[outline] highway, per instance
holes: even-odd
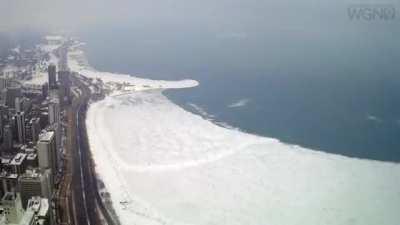
[[[97,185],[97,180],[93,160],[92,160],[87,136],[85,120],[89,100],[91,96],[90,89],[75,75],[71,72],[70,77],[73,86],[78,88],[80,94],[72,99],[71,105],[67,107],[66,111],[68,120],[67,125],[67,135],[66,156],[64,172],[60,190],[59,199],[58,220],[60,224],[87,225],[99,225],[103,224],[100,218],[104,218],[106,225],[117,225],[120,223],[114,220],[105,207],[100,195]],[[60,68],[68,69],[66,55],[67,51],[63,51],[59,65]]]
[[[72,119],[74,128],[72,131],[72,142],[74,143],[71,150],[72,168],[72,194],[73,210],[72,210],[74,221],[76,225],[95,225],[99,224],[99,218],[96,211],[96,205],[93,193],[91,182],[90,164],[90,160],[87,160],[88,153],[86,148],[82,148],[82,137],[84,130],[82,130],[83,126],[86,107],[90,94],[84,88],[80,88],[82,94],[72,102],[72,109],[74,118]],[[80,82],[73,78],[73,84],[78,86]]]
[[[97,185],[97,180],[94,168],[94,163],[91,157],[87,134],[85,121],[87,108],[90,95],[90,91],[88,87],[76,77],[72,77],[73,85],[79,87],[81,94],[80,96],[73,105],[75,112],[75,135],[71,135],[76,138],[76,146],[74,149],[72,156],[73,167],[72,171],[72,193],[75,211],[76,225],[96,225],[101,224],[99,213],[103,216],[108,225],[112,225],[117,224],[109,214],[101,199]],[[97,210],[97,206],[101,212]]]

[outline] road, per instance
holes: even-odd
[[[79,98],[74,102],[72,107],[75,109],[75,135],[71,135],[76,138],[76,145],[75,150],[72,155],[73,166],[72,173],[72,182],[73,200],[75,207],[75,216],[77,225],[85,224],[86,225],[96,225],[101,224],[99,214],[100,212],[108,225],[118,224],[118,222],[114,221],[104,205],[98,190],[96,174],[95,173],[94,163],[91,157],[85,122],[86,112],[90,95],[90,91],[88,87],[76,77],[72,77],[73,86],[74,85],[80,88],[81,94]],[[97,206],[101,212],[97,210]]]
[[[80,95],[74,97],[70,105],[67,109],[67,115],[68,119],[67,126],[67,140],[66,161],[60,194],[59,220],[61,224],[88,225],[101,225],[102,223],[100,218],[103,217],[107,225],[117,225],[120,223],[114,220],[104,205],[97,186],[97,180],[95,172],[94,163],[91,157],[85,122],[86,112],[89,100],[91,96],[90,89],[76,76],[71,73],[70,77],[72,85],[79,88]],[[61,51],[59,64],[59,68],[68,69],[67,56],[67,51]]]
[[[73,84],[79,87],[81,91],[81,95],[72,102],[73,120],[74,122],[72,132],[72,140],[73,144],[71,153],[72,165],[72,185],[71,185],[73,208],[72,212],[74,215],[73,217],[76,225],[95,225],[100,224],[99,216],[96,210],[96,200],[93,191],[91,161],[87,149],[83,147],[84,142],[82,137],[85,135],[84,118],[86,111],[87,103],[91,94],[77,79],[73,79]]]

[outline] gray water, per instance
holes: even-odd
[[[100,70],[138,75],[148,78],[173,80],[187,78],[198,80],[201,85],[195,88],[166,92],[168,97],[186,109],[198,113],[193,104],[202,108],[217,122],[222,122],[251,133],[280,139],[285,142],[333,153],[356,157],[400,162],[400,67],[399,20],[385,21],[351,21],[347,14],[347,4],[325,5],[325,8],[310,2],[287,9],[298,9],[296,13],[290,11],[274,12],[262,4],[258,8],[250,3],[244,4],[237,17],[228,18],[216,25],[205,26],[200,22],[176,23],[170,24],[158,21],[150,26],[139,25],[103,26],[82,31],[78,35],[87,43],[86,50],[90,64]]]

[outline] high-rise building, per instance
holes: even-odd
[[[48,97],[51,101],[55,100],[59,102],[59,93],[58,89],[50,89],[48,92]]]
[[[0,77],[0,91],[5,90],[3,89],[7,88],[8,84],[8,78],[4,77]]]
[[[39,115],[38,115],[40,119],[40,125],[41,129],[43,129],[47,126],[49,125],[49,120],[48,109],[45,110],[44,108],[42,111],[40,111]]]
[[[13,173],[17,174],[18,176],[24,173],[26,168],[26,164],[25,160],[28,154],[19,152],[15,155],[14,156],[11,160],[9,164],[11,166]]]
[[[38,197],[40,196],[34,196],[28,201],[23,219],[23,221],[27,221],[26,225],[27,224],[44,225],[51,225],[55,224],[54,219],[51,213],[50,202],[49,204],[49,199]]]
[[[57,152],[55,138],[55,133],[52,131],[46,131],[46,132],[39,135],[39,140],[37,143],[37,150],[39,165],[40,168],[45,169],[51,169],[52,174],[55,174],[57,170]]]
[[[61,124],[59,123],[55,123],[51,125],[48,128],[49,131],[53,131],[55,136],[55,140],[57,152],[58,153],[61,149],[62,136],[61,131]],[[59,154],[57,154],[57,159],[59,162],[60,158],[58,158]]]
[[[7,88],[3,89],[0,91],[0,104],[4,105],[8,105],[6,104],[7,96]]]
[[[56,146],[57,152],[59,148],[60,150],[61,144],[61,133],[60,114],[60,106],[58,96],[53,96],[49,103],[48,108],[49,128],[50,130],[54,131],[55,137]]]
[[[65,71],[60,71],[58,72],[58,76],[60,84],[61,84],[65,85],[64,84],[68,86],[70,86],[71,82],[70,77],[70,71],[63,70]]]
[[[51,175],[49,169],[45,170],[41,169],[34,169],[30,170],[26,170],[26,172],[19,177],[19,188],[21,195],[22,204],[25,209],[29,199],[36,196],[44,197],[51,200],[52,198],[52,187],[50,181]]]
[[[5,114],[7,114],[7,111],[5,110],[6,108],[6,106],[0,104],[0,136],[3,136],[3,128],[2,130],[5,120]]]
[[[32,131],[32,120],[30,120],[30,121],[26,123],[25,128],[25,139],[26,143],[28,143],[33,142]]]
[[[27,113],[32,107],[32,102],[28,98],[22,97],[16,97],[15,100],[15,111],[18,112],[23,112]]]
[[[44,100],[48,95],[48,84],[46,83],[42,85],[41,90],[42,96]]]
[[[57,88],[56,71],[56,66],[54,64],[50,64],[48,67],[48,77],[49,89],[55,89]]]
[[[7,94],[7,89],[4,89],[0,91],[0,104],[3,105],[8,105],[6,104]]]
[[[49,123],[51,125],[55,123],[59,123],[60,119],[60,110],[59,101],[58,103],[57,99],[52,99],[50,102],[48,107]]]
[[[35,144],[38,140],[41,129],[40,117],[34,117],[36,118],[32,118],[32,140]]]
[[[8,151],[12,149],[13,145],[13,133],[10,125],[8,124],[4,126],[3,131],[3,148]]]
[[[25,144],[25,119],[24,112],[17,112],[15,116],[17,131],[18,142],[23,144],[24,142]]]
[[[6,90],[4,98],[5,98],[5,104],[10,108],[15,108],[15,99],[18,97],[22,97],[22,91],[20,86],[11,86],[13,87],[8,87]]]
[[[70,103],[71,94],[70,91],[71,83],[70,76],[70,72],[68,71],[59,71],[58,76],[59,74],[59,80],[60,84],[59,89],[59,94],[61,99],[61,103],[62,105],[66,105]]]
[[[3,193],[8,192],[12,192],[16,191],[17,187],[18,179],[18,175],[17,173],[13,171],[12,165],[10,165],[11,159],[8,159],[4,158],[0,161],[2,161],[2,170],[0,173],[0,177],[1,185],[0,189],[1,189]]]
[[[22,107],[24,106],[22,106],[23,102],[22,104],[23,99],[19,97],[16,97],[15,100],[15,108],[16,112],[20,112],[22,111]]]
[[[25,134],[26,136],[26,142],[30,142],[35,143],[38,141],[39,134],[41,130],[40,127],[40,118],[38,117],[34,117],[27,123],[25,128],[26,130]]]
[[[4,121],[1,113],[1,109],[0,112],[0,137],[3,137],[3,128],[4,126],[3,127],[4,123],[3,125]]]

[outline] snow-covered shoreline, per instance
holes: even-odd
[[[125,83],[129,85],[134,85],[134,91],[150,90],[155,89],[174,89],[195,87],[199,84],[197,81],[193,80],[168,81],[162,80],[152,80],[133,76],[126,74],[119,74],[107,72],[100,72],[89,66],[85,57],[84,53],[81,49],[77,48],[69,52],[68,57],[69,58],[68,63],[71,70],[80,74],[88,78],[97,79],[101,79],[105,83],[109,82],[118,83]]]
[[[166,98],[159,89],[178,88],[189,88],[197,85],[197,81],[156,81],[123,75],[97,71],[84,64],[84,53],[80,50],[75,50],[69,56],[69,65],[72,70],[91,78],[101,78],[105,82],[126,82],[136,85],[131,94],[118,96],[109,96],[90,105],[86,120],[91,151],[96,165],[96,170],[103,181],[113,200],[113,205],[122,224],[294,224],[325,224],[396,225],[400,218],[400,164],[357,159],[315,151],[282,143],[274,139],[247,134],[237,130],[224,128],[184,110]]]

